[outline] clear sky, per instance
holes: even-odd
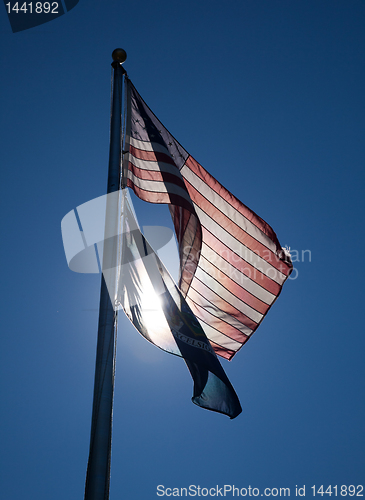
[[[78,274],[68,270],[59,225],[66,212],[106,192],[109,142],[111,51],[120,46],[128,52],[125,68],[143,98],[184,148],[227,188],[273,227],[282,245],[291,246],[296,271],[256,333],[231,362],[221,361],[240,399],[244,411],[234,421],[191,404],[192,381],[183,361],[146,343],[121,314],[119,324],[113,436],[111,500],[155,500],[158,485],[173,487],[232,485],[241,488],[291,488],[306,486],[306,496],[312,496],[311,485],[364,485],[364,380],[363,258],[364,236],[364,41],[365,2],[358,0],[263,0],[166,2],[81,0],[72,11],[51,22],[13,35],[4,8],[0,16],[2,265],[1,282],[1,472],[0,497],[5,500],[82,500],[89,444],[94,375],[100,275]],[[160,208],[138,202],[137,209],[141,224],[164,224]]]

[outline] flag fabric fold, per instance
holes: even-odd
[[[202,167],[178,142],[161,123],[140,96],[131,81],[127,79],[128,95],[127,132],[123,168],[123,174],[127,184],[139,198],[152,203],[165,203],[169,205],[179,246],[180,264],[179,289],[191,311],[198,320],[215,352],[226,359],[231,359],[257,328],[280,293],[284,283],[293,269],[289,252],[282,248],[274,231],[267,223],[242,203]]]
[[[147,340],[164,350],[181,357],[185,360],[194,382],[193,401],[198,406],[225,414],[234,419],[242,411],[238,398],[202,328],[189,307],[181,292],[156,254],[140,230],[131,203],[124,192],[123,211],[123,224],[120,273],[118,281],[117,301],[123,308],[126,314],[135,327]]]

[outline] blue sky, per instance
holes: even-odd
[[[105,193],[109,146],[111,51],[121,45],[129,55],[124,67],[143,98],[185,149],[232,192],[273,227],[282,243],[298,252],[295,278],[285,284],[283,292],[254,336],[230,362],[221,362],[242,403],[243,413],[235,420],[197,408],[191,403],[192,381],[183,361],[148,344],[120,314],[114,412],[111,500],[148,500],[156,498],[156,486],[175,487],[230,485],[261,488],[289,487],[294,497],[296,486],[306,485],[306,497],[312,494],[311,485],[364,485],[364,354],[362,249],[364,245],[364,2],[355,0],[235,1],[136,2],[82,0],[71,12],[37,28],[12,34],[5,9],[0,17],[1,117],[2,288],[1,379],[1,497],[7,500],[74,500],[83,498],[91,418],[100,276],[73,273],[67,267],[60,230],[61,218],[75,207]],[[136,205],[141,224],[165,224],[166,212],[141,202]]]

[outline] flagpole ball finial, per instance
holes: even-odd
[[[118,62],[121,64],[122,64],[126,61],[127,55],[124,49],[118,48],[113,51],[112,56],[114,62]]]

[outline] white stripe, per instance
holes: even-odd
[[[199,264],[195,274],[196,278],[198,279],[214,292],[214,293],[237,309],[256,323],[259,323],[263,317],[263,315],[248,305],[237,297],[224,287],[209,274],[201,268]],[[207,294],[207,299],[210,300],[209,296]],[[210,301],[215,303],[214,299]],[[194,286],[193,280],[191,285]]]
[[[174,165],[169,164],[164,162],[156,161],[152,161],[144,160],[137,158],[130,153],[126,154],[128,160],[135,166],[141,169],[149,171],[161,171],[171,173],[182,179],[178,168]]]
[[[190,307],[197,311],[200,309],[195,309],[197,305],[199,306],[217,318],[227,323],[243,333],[248,336],[252,333],[251,329],[235,318],[231,315],[226,313],[209,301],[199,293],[191,287],[189,289],[188,295],[186,299],[189,303]]]
[[[224,229],[195,204],[194,205],[198,216],[202,225],[207,229],[230,249],[254,267],[259,271],[279,284],[281,284],[285,281],[286,276],[258,255],[253,252]]]
[[[132,137],[130,137],[130,144],[136,148],[145,151],[150,151],[161,152],[171,156],[167,148],[160,144],[155,142],[145,141],[141,141],[136,139]]]
[[[219,210],[235,223],[238,227],[242,229],[254,238],[276,254],[276,245],[270,238],[239,212],[218,194],[198,176],[185,165],[181,169],[181,175],[211,203]]]
[[[168,182],[157,181],[141,179],[135,175],[130,171],[128,171],[128,178],[138,187],[144,190],[153,192],[179,195],[181,197],[185,199],[191,204],[191,199],[187,192],[181,187],[175,184]]]
[[[205,258],[237,284],[268,305],[272,304],[276,297],[275,295],[269,292],[248,277],[239,270],[233,266],[203,242],[202,245],[202,254]],[[248,269],[248,273],[250,273],[251,269]],[[243,265],[244,261],[242,261]]]

